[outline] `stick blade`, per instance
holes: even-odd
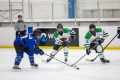
[[[91,62],[93,62],[89,59],[85,59],[86,61]]]
[[[47,63],[47,61],[42,59],[41,60],[41,61]]]

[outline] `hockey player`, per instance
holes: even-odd
[[[37,29],[33,31],[34,32],[30,34],[28,33],[24,36],[20,36],[20,35],[16,37],[16,40],[14,41],[14,45],[17,55],[15,59],[15,61],[14,65],[13,70],[21,70],[21,68],[19,68],[19,65],[23,57],[23,55],[24,53],[22,52],[26,52],[29,58],[30,63],[31,67],[38,67],[38,64],[34,63],[34,54],[38,54],[43,55],[44,53],[42,49],[38,49],[40,48],[37,46],[38,39],[39,39],[41,34],[40,30]]]
[[[106,59],[105,58],[104,54],[103,53],[104,51],[101,44],[103,43],[105,39],[109,36],[107,32],[106,34],[105,31],[100,28],[96,28],[96,27],[93,23],[89,25],[89,30],[85,36],[85,44],[84,44],[86,51],[86,52],[88,56],[91,52],[91,48],[92,49],[96,51],[96,54],[97,52],[100,58],[101,62],[105,63],[109,63],[110,61]],[[101,37],[102,35],[102,39]]]
[[[116,38],[120,39],[120,27],[117,28],[117,33],[118,37]]]
[[[67,40],[71,39],[75,39],[75,31],[67,28],[63,28],[63,26],[60,22],[57,26],[57,31],[54,32],[54,37],[56,41],[55,42],[55,46],[54,44],[53,50],[50,54],[51,57],[50,57],[45,61],[48,62],[54,57],[56,52],[57,52],[61,45],[62,47],[63,45],[64,54],[65,58],[65,62],[69,61],[68,60],[68,45],[69,41]]]

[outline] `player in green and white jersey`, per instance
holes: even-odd
[[[64,54],[65,58],[65,62],[69,61],[68,60],[68,44],[71,43],[67,40],[71,39],[75,39],[75,31],[71,29],[65,28],[63,28],[63,26],[60,22],[57,26],[57,31],[54,32],[54,37],[56,41],[55,42],[55,46],[54,44],[53,50],[50,54],[51,57],[50,57],[45,61],[48,62],[53,58],[55,54],[58,50],[60,47],[61,46],[63,46]]]
[[[92,49],[96,51],[96,54],[97,52],[100,58],[101,62],[105,63],[109,63],[110,61],[106,59],[105,58],[104,54],[103,53],[104,51],[101,44],[103,43],[105,39],[109,36],[108,33],[107,33],[103,30],[100,28],[96,28],[96,27],[93,23],[89,25],[89,31],[86,33],[85,38],[85,44],[84,44],[86,51],[86,52],[88,56],[91,52],[91,48]],[[102,39],[101,37],[102,35]]]

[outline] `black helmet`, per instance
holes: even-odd
[[[18,15],[18,19],[19,17],[23,18],[22,17],[21,15]]]
[[[95,27],[94,23],[93,23],[89,25],[89,29],[94,28],[96,29],[96,25]]]
[[[39,29],[35,29],[33,32],[33,35],[36,37],[41,35],[41,31]]]
[[[63,26],[61,23],[58,23],[57,27],[57,32],[61,35],[63,34],[63,30],[62,31],[59,31],[58,29],[61,28],[63,29]]]
[[[58,22],[57,29],[59,28],[63,28],[63,26],[60,22],[59,24]]]

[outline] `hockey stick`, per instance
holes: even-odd
[[[76,66],[72,66],[68,64],[57,59],[53,57],[53,59],[54,59],[64,64],[69,65],[67,66],[77,69],[78,70],[80,69]],[[46,54],[44,55],[51,57],[50,55]]]
[[[61,46],[60,48],[55,54],[55,55],[64,47]]]
[[[62,45],[61,48],[54,54],[56,55],[63,47]],[[72,39],[67,40],[70,41]]]
[[[54,56],[64,47],[62,45],[59,50],[56,52]],[[41,59],[42,62],[48,62],[45,60]],[[72,39],[67,40],[70,41]]]
[[[87,55],[85,53],[85,55],[81,57],[78,61],[71,65],[72,66],[73,66],[77,63],[85,56]]]
[[[77,63],[84,57],[87,55],[85,53],[85,55],[81,57],[78,61],[71,65],[72,66],[73,66]],[[93,49],[99,44],[97,44],[91,49]]]
[[[56,52],[54,56],[64,47],[61,46],[59,50]],[[45,60],[41,59],[42,62],[48,62]]]
[[[97,60],[95,59],[99,56],[98,54],[95,58],[90,60],[91,59],[86,59],[86,61],[94,62],[93,61],[95,60]],[[106,46],[104,49],[106,49],[107,46],[116,38],[117,34],[113,37],[113,38]]]

